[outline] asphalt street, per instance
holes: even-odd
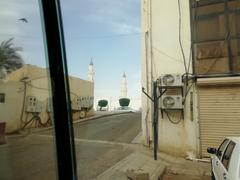
[[[78,177],[85,180],[94,178],[127,156],[134,151],[128,144],[141,132],[141,113],[128,113],[124,114],[111,116],[74,124],[75,143]],[[0,180],[51,180],[57,178],[56,169],[56,157],[53,130],[29,134],[26,136],[16,136],[8,137],[8,144],[6,145],[0,146]]]
[[[85,139],[96,140],[112,141],[117,142],[121,142],[130,143],[139,133],[141,129],[141,118],[140,113],[128,113],[126,114],[122,114],[98,119],[98,120],[89,121],[77,124],[74,125],[74,130],[75,138]]]

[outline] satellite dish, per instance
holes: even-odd
[[[162,79],[163,81],[163,83],[166,87],[167,86],[172,86],[174,84],[175,80],[174,76],[170,74],[165,75]]]

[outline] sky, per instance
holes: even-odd
[[[118,101],[120,94],[121,77],[125,71],[128,83],[128,96],[131,100],[130,106],[136,109],[140,108],[140,76],[141,72],[140,55],[140,0],[87,0],[74,0],[70,1],[62,0],[61,2],[66,48],[68,68],[69,74],[83,79],[87,79],[87,70],[91,58],[93,59],[95,74],[95,84],[94,91],[95,101],[102,99],[112,99],[112,107],[118,107]],[[46,67],[41,21],[38,0],[0,0],[0,42],[8,39],[14,37],[14,44],[23,48],[21,54],[26,64],[33,64],[42,67]],[[24,23],[18,20],[23,17],[27,18],[28,23]]]

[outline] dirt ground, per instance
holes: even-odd
[[[211,180],[211,177],[209,176],[203,176],[201,177],[197,176],[199,177],[191,175],[175,174],[167,173],[163,176],[162,180]]]

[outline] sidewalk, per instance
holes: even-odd
[[[126,180],[130,179],[137,180],[149,180],[149,179],[153,180],[157,180],[159,176],[160,176],[164,173],[166,166],[163,162],[159,161],[155,161],[150,157],[146,155],[139,152],[134,152],[124,159],[119,162],[109,169],[97,177],[96,180]]]
[[[124,159],[120,161],[109,169],[97,177],[96,180],[126,180],[130,179],[137,180],[156,180],[161,179],[165,173],[168,174],[179,175],[179,176],[183,175],[187,177],[190,176],[203,177],[207,177],[211,176],[210,163],[207,163],[191,161],[181,158],[174,157],[163,153],[158,153],[158,160],[156,161],[153,160],[153,154],[152,150],[138,143],[141,141],[140,134],[133,140],[132,144],[128,144],[134,148],[134,152]]]
[[[200,162],[187,160],[183,158],[175,157],[162,153],[158,153],[158,157],[163,160],[168,164],[167,167],[167,172],[173,174],[179,174],[193,176],[211,176],[211,166],[210,162],[208,163],[204,162]]]

